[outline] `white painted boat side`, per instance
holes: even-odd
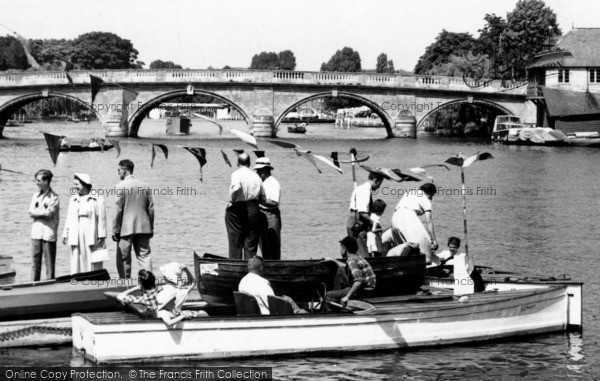
[[[566,329],[568,306],[566,288],[562,287],[540,293],[529,293],[523,297],[493,301],[489,303],[459,302],[432,303],[426,307],[413,305],[382,307],[380,312],[369,315],[298,315],[286,317],[252,317],[221,319],[212,318],[182,322],[174,329],[168,330],[162,322],[139,322],[112,324],[95,324],[84,314],[73,315],[73,346],[89,359],[97,363],[158,361],[166,359],[187,358],[204,359],[288,354],[321,351],[359,351],[440,345],[486,340],[561,330]]]
[[[550,283],[538,282],[511,282],[485,281],[485,291],[497,290],[502,292],[506,291],[529,290],[546,288],[559,285],[566,285],[569,303],[568,325],[575,329],[582,329],[583,325],[583,284],[577,282],[567,281],[563,283],[557,282]],[[426,277],[426,284],[434,287],[448,289],[453,289],[455,281],[451,278],[440,278]]]
[[[71,317],[63,317],[61,318],[45,319],[10,321],[0,322],[0,348],[4,348],[28,346],[55,345],[68,343],[72,341]]]

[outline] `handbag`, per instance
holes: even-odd
[[[105,245],[100,246],[96,245],[91,250],[90,262],[95,263],[108,261],[109,259],[109,255],[108,250]]]

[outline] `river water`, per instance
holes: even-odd
[[[341,130],[332,125],[310,125],[306,135],[290,135],[283,129],[278,136],[327,157],[331,151],[347,152],[353,146],[363,155],[370,154],[368,165],[403,169],[442,162],[461,151],[468,156],[480,150],[492,153],[495,159],[476,163],[466,170],[469,235],[469,247],[479,264],[501,269],[553,275],[568,274],[584,283],[584,332],[549,334],[495,343],[369,353],[255,359],[235,361],[235,365],[254,366],[273,366],[276,379],[503,379],[600,379],[599,321],[600,289],[597,275],[600,238],[599,202],[600,150],[582,147],[521,147],[493,145],[487,141],[452,138],[385,139],[385,129],[357,128]],[[62,153],[53,168],[40,130],[67,135],[73,140],[103,136],[98,122],[71,124],[33,124],[5,129],[6,140],[0,140],[0,159],[3,168],[31,173],[41,168],[50,168],[56,176],[52,186],[61,196],[61,222],[65,218],[73,172],[87,172],[92,176],[94,188],[111,190],[118,181],[117,166],[120,159],[129,158],[136,164],[135,175],[155,188],[156,233],[151,243],[155,267],[173,260],[193,265],[192,251],[227,255],[227,245],[224,216],[231,169],[224,162],[220,150],[224,150],[233,164],[235,157],[232,149],[252,149],[226,131],[229,126],[248,131],[243,122],[229,122],[221,135],[215,125],[194,120],[191,135],[184,138],[167,138],[164,134],[164,121],[145,120],[140,130],[141,139],[122,139],[122,155],[117,159],[115,149],[102,153]],[[345,234],[345,221],[352,185],[352,173],[347,164],[342,175],[320,163],[321,175],[306,159],[264,141],[259,147],[270,157],[275,168],[273,174],[282,184],[282,258],[303,259],[338,255],[338,242]],[[28,281],[30,264],[30,221],[27,210],[35,185],[32,177],[4,172],[0,173],[0,253],[13,256],[18,281]],[[441,245],[451,235],[462,236],[462,202],[460,194],[460,170],[455,167],[448,171],[442,168],[428,170],[440,191],[433,201],[435,230]],[[70,365],[71,347],[52,348],[0,350],[0,364],[5,365]],[[415,184],[385,182],[376,196],[389,205],[381,220],[388,225],[400,195]],[[198,163],[193,156],[177,146],[206,147],[208,163],[204,167],[201,183]],[[69,252],[61,243],[57,255],[57,276],[69,272]],[[159,150],[152,170],[150,141],[169,145],[168,161]],[[176,363],[180,365],[234,365],[226,360],[197,363]],[[110,219],[113,215],[115,196],[107,196],[107,212]],[[357,169],[358,182],[366,181],[367,173]],[[107,263],[108,272],[116,274],[115,263]]]

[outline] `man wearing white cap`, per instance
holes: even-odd
[[[269,157],[258,158],[254,167],[262,181],[265,196],[265,200],[260,203],[260,209],[263,216],[263,227],[260,239],[260,246],[263,259],[270,260],[277,260],[281,259],[281,216],[279,208],[281,189],[280,183],[271,175],[272,166]]]
[[[225,222],[227,230],[229,243],[229,257],[233,259],[238,259],[249,258],[256,255],[260,236],[260,226],[261,214],[259,208],[259,203],[264,196],[261,178],[249,168],[250,164],[250,159],[249,155],[245,153],[241,153],[238,157],[238,169],[231,174],[231,184],[229,194],[230,199],[226,209],[225,218]]]

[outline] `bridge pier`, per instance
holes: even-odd
[[[395,120],[395,125],[393,130],[394,134],[394,137],[409,138],[417,138],[417,127],[416,118],[413,116],[404,116],[398,115]]]
[[[252,125],[252,133],[254,137],[275,137],[276,135],[274,119],[272,115],[254,115]]]

